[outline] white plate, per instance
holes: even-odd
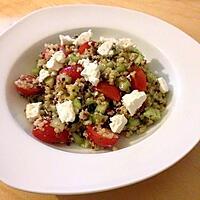
[[[0,83],[0,109],[2,113],[0,123],[1,130],[0,149],[0,180],[14,187],[28,191],[44,193],[69,194],[86,193],[107,190],[123,186],[143,180],[160,172],[172,165],[190,151],[199,140],[200,136],[200,125],[199,121],[200,105],[200,93],[198,87],[200,83],[199,75],[200,71],[200,45],[190,37],[173,26],[154,17],[138,12],[120,8],[92,5],[73,5],[71,6],[62,6],[44,9],[32,13],[21,20],[0,36],[0,64],[1,68]],[[165,118],[159,126],[149,131],[148,137],[141,137],[139,142],[128,141],[124,146],[128,146],[117,151],[105,153],[82,153],[78,150],[73,148],[63,151],[46,145],[33,138],[30,133],[30,127],[23,116],[24,102],[16,93],[13,86],[13,82],[20,73],[28,72],[33,65],[42,45],[46,41],[58,41],[57,35],[62,32],[71,34],[78,33],[91,27],[97,37],[98,35],[118,37],[131,37],[146,56],[148,60],[152,60],[151,64],[158,72],[166,77],[172,94]],[[79,153],[69,152],[70,151],[79,151]]]

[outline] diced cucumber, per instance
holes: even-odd
[[[81,144],[81,147],[85,148],[89,148],[91,145],[89,140],[85,139],[84,138],[84,142],[85,143]]]
[[[139,54],[141,54],[141,52],[135,47],[134,47],[130,49],[132,53],[133,52]]]
[[[74,54],[72,54],[69,56],[70,62],[73,62],[77,63],[79,59],[79,57]]]
[[[126,66],[123,64],[119,63],[118,65],[117,63],[116,71],[118,72],[122,72],[126,71]]]
[[[53,87],[55,82],[55,78],[53,77],[47,77],[44,81],[46,85],[48,85],[51,89]]]
[[[81,108],[81,103],[79,99],[77,98],[76,97],[73,101],[73,105],[76,115],[78,113]]]
[[[38,74],[39,76],[39,73],[41,69],[42,68],[36,66],[32,68],[32,74],[37,76]]]
[[[122,79],[124,80],[120,80],[118,84],[121,91],[128,92],[130,92],[131,85],[128,79]]]
[[[100,63],[102,64],[99,64],[100,71],[102,71],[103,72],[106,68],[107,67],[106,64]]]
[[[86,101],[86,105],[94,104],[95,102],[93,98],[87,98]]]
[[[113,68],[114,67],[114,63],[111,61],[107,63],[106,66],[106,67]]]
[[[92,122],[96,124],[100,124],[104,119],[104,116],[102,114],[98,113],[95,113],[91,115],[92,117]]]
[[[155,108],[151,107],[147,109],[143,114],[146,118],[153,120],[154,122],[160,120],[161,118],[161,111]]]
[[[75,143],[79,145],[80,146],[84,144],[85,143],[85,139],[78,135],[79,134],[73,133],[72,135]]]
[[[140,120],[138,119],[130,118],[128,121],[127,127],[130,129],[136,128],[139,124],[140,126]]]
[[[143,60],[144,60],[144,56],[140,54],[138,56],[134,61],[134,62],[136,65],[140,65]]]
[[[156,84],[155,83],[157,82],[157,78],[155,74],[148,70],[146,74],[147,76],[148,83]]]
[[[108,107],[109,103],[105,101],[100,104],[98,104],[95,110],[96,112],[100,112],[98,113],[104,114],[106,110]]]

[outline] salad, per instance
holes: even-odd
[[[41,141],[53,144],[62,143],[68,145],[75,143],[83,148],[104,149],[116,149],[119,140],[123,140],[124,137],[129,137],[135,134],[142,134],[151,126],[160,120],[167,105],[168,85],[163,77],[158,77],[151,71],[145,58],[142,54],[136,47],[130,38],[118,38],[120,39],[100,37],[98,41],[92,40],[93,31],[89,30],[73,37],[66,35],[59,35],[59,43],[53,44],[45,44],[44,48],[40,54],[38,59],[30,74],[23,74],[14,82],[16,91],[28,101],[25,110],[25,115],[28,121],[33,124],[32,134]]]

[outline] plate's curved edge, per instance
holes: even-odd
[[[170,168],[181,160],[188,154],[192,151],[195,146],[200,142],[200,138],[191,148],[184,153],[183,153],[182,157],[179,158],[181,159],[176,160],[172,163],[166,167],[161,169],[155,173],[153,173],[153,172],[146,177],[144,178],[139,179],[136,181],[130,182],[132,181],[123,184],[119,184],[111,187],[106,187],[99,189],[100,188],[96,189],[91,190],[91,189],[86,190],[77,192],[76,191],[72,192],[60,191],[57,190],[49,192],[38,190],[29,189],[21,187],[18,187],[8,183],[6,181],[2,180],[1,181],[8,186],[14,189],[20,190],[26,192],[41,194],[52,195],[76,195],[89,194],[101,192],[105,192],[111,190],[113,190],[129,186],[133,184],[136,184],[140,182],[154,177],[158,175],[166,170],[170,169]]]
[[[143,12],[134,9],[130,9],[126,7],[115,6],[99,4],[89,4],[91,3],[85,4],[78,3],[74,3],[72,4],[62,4],[58,5],[50,6],[45,7],[34,10],[31,12],[25,15],[19,19],[3,31],[1,32],[0,37],[0,38],[4,36],[7,32],[8,31],[12,29],[15,25],[19,23],[23,23],[23,21],[27,19],[33,15],[38,14],[41,12],[52,9],[56,8],[69,7],[75,7],[79,6],[84,7],[96,7],[96,6],[104,8],[112,8],[126,11],[131,12],[135,12],[141,15],[148,17],[154,18],[154,19],[166,24],[171,27],[177,30],[183,34],[188,37],[192,40],[198,45],[199,45],[199,42],[194,39],[193,37],[186,33],[182,30],[174,25],[173,25],[166,21],[156,16]]]

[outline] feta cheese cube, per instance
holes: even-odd
[[[72,102],[71,100],[69,100],[65,101],[66,102],[56,104],[56,108],[59,118],[62,123],[67,122],[65,123],[69,122],[73,122],[75,119],[75,114]]]
[[[131,39],[129,38],[120,38],[119,40],[118,38],[117,45],[118,46],[119,46],[123,48],[127,48],[133,46],[134,46],[134,45]]]
[[[46,67],[53,70],[58,71],[63,67],[63,63],[65,62],[65,55],[62,51],[58,51],[54,53],[48,62],[47,61]]]
[[[55,57],[52,56],[48,62],[46,63],[46,67],[49,69],[53,70],[58,71],[63,67],[63,64],[57,62],[55,58]]]
[[[118,114],[114,115],[114,116],[110,118],[111,123],[109,125],[112,131],[112,132],[116,133],[120,133],[121,132],[128,121],[124,115],[122,114],[123,115],[119,114]]]
[[[122,98],[122,102],[123,104],[129,112],[131,116],[133,116],[137,110],[138,109],[140,108],[146,99],[147,97],[144,91],[141,92],[137,90],[133,90],[130,94],[125,94]]]
[[[161,92],[164,93],[168,92],[169,89],[166,81],[163,77],[160,77],[157,79],[159,83],[160,88],[159,86]]]
[[[107,41],[105,42],[99,46],[97,51],[100,55],[104,56],[108,56],[110,51],[111,51],[113,45],[113,41]]]
[[[40,109],[42,102],[38,102],[36,103],[30,103],[26,105],[26,111],[25,109],[26,118],[31,121],[33,121],[37,118],[39,117],[40,113]]]
[[[78,63],[83,65],[84,68],[82,72],[81,71],[81,75],[86,79],[84,80],[91,82],[89,83],[93,83],[91,84],[95,86],[99,83],[100,73],[100,68],[98,64],[96,63],[98,62],[90,62],[89,59],[81,59],[83,60],[79,60]]]
[[[65,55],[63,52],[64,51],[58,51],[54,53],[53,56],[58,63],[64,63],[65,61],[66,56]]]
[[[59,35],[60,43],[62,45],[69,44],[71,44],[76,40],[72,38],[68,35]]]
[[[74,41],[73,44],[76,45],[81,45],[86,42],[90,41],[91,38],[93,34],[91,30],[90,29],[86,32],[84,32],[79,35]]]
[[[50,75],[48,71],[49,70],[41,69],[39,73],[39,82],[44,82],[42,81]]]

